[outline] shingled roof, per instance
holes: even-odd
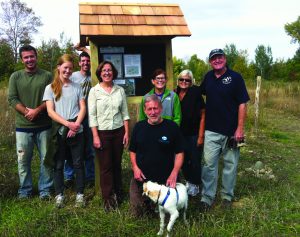
[[[143,4],[137,3],[88,3],[79,3],[80,25],[80,38],[85,41],[89,36],[164,36],[172,38],[176,36],[189,36],[192,34],[189,30],[183,14],[178,4],[151,4],[147,3]]]

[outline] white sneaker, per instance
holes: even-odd
[[[55,205],[57,208],[61,208],[64,207],[64,196],[62,194],[58,194],[55,198]]]
[[[76,207],[84,207],[85,205],[84,195],[79,193],[76,195],[75,206]]]
[[[185,184],[187,190],[189,190],[190,186],[190,184],[187,180],[186,182],[186,186]]]
[[[191,183],[187,182],[186,186],[187,188],[188,195],[192,196],[196,196],[199,192],[199,186]]]

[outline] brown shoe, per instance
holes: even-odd
[[[104,203],[104,208],[105,212],[109,212],[117,209],[118,207],[117,201],[114,199],[107,199],[109,200],[105,200]]]
[[[211,207],[208,203],[201,201],[200,204],[200,212],[204,213],[208,212],[211,208]]]
[[[232,201],[226,200],[228,199],[223,199],[222,202],[221,207],[224,209],[231,209],[232,207]]]

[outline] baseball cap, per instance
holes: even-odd
[[[218,55],[225,55],[224,51],[221,49],[215,49],[211,50],[211,51],[209,55],[209,59],[211,59],[213,56]]]

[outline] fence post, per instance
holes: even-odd
[[[259,110],[259,99],[261,84],[261,76],[257,76],[257,83],[255,97],[255,130],[256,134],[258,130],[258,126]]]

